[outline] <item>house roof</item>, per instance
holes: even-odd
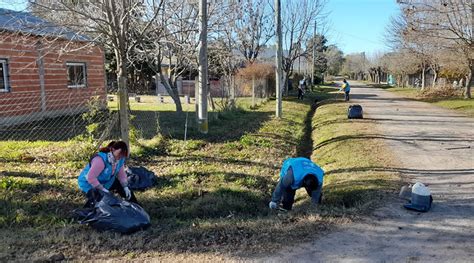
[[[13,32],[19,32],[27,34],[31,34],[41,36],[48,36],[59,37],[70,40],[77,41],[92,41],[87,36],[81,35],[65,27],[59,26],[27,12],[15,11],[7,9],[0,8],[0,30],[3,30]]]

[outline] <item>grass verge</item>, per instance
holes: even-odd
[[[274,100],[262,105],[253,111],[241,110],[224,114],[211,126],[209,137],[195,136],[185,142],[178,136],[161,136],[142,142],[141,146],[133,149],[135,156],[130,165],[144,165],[159,176],[159,183],[151,189],[137,193],[137,197],[152,218],[152,228],[129,236],[106,232],[100,233],[71,221],[69,212],[83,204],[84,199],[77,189],[76,177],[87,159],[72,158],[69,152],[72,145],[67,142],[21,142],[25,146],[15,147],[20,142],[0,142],[1,148],[10,150],[0,152],[0,233],[4,241],[0,246],[0,261],[18,261],[47,260],[62,254],[67,260],[96,260],[114,258],[130,259],[165,258],[172,260],[191,254],[202,260],[217,255],[244,257],[273,250],[291,243],[297,244],[311,239],[335,225],[348,223],[359,215],[367,213],[377,204],[377,200],[386,193],[398,188],[397,174],[382,169],[391,165],[389,155],[384,152],[383,142],[363,137],[375,128],[373,123],[362,121],[349,121],[344,117],[347,104],[329,101],[314,111],[310,104],[316,99],[331,98],[334,88],[322,87],[303,101],[286,99],[282,119],[273,119]],[[324,189],[324,204],[317,209],[313,208],[304,190],[298,191],[294,211],[285,214],[269,211],[267,204],[278,179],[279,167],[284,159],[299,154],[311,154],[308,148],[313,150],[311,157],[327,171]]]
[[[415,88],[405,87],[407,88],[394,87],[386,85],[371,84],[375,87],[384,89],[397,94],[403,97],[419,101],[427,102],[441,107],[458,111],[471,117],[474,117],[474,99],[465,99],[462,95],[458,89],[452,96],[439,96],[439,93],[435,92],[420,92],[420,90]]]

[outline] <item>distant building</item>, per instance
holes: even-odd
[[[87,109],[87,104],[93,96],[102,101],[106,102],[105,72],[104,65],[104,53],[103,48],[93,43],[88,38],[63,27],[55,25],[29,13],[0,9],[0,126],[16,124],[56,116],[80,113]]]

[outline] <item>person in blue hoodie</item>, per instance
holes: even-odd
[[[287,210],[291,210],[294,202],[295,193],[297,189],[304,187],[315,205],[321,203],[323,179],[324,177],[324,171],[317,165],[308,158],[299,157],[297,158],[289,158],[284,161],[280,173],[280,179],[273,193],[272,198],[269,204],[269,208],[274,209]]]

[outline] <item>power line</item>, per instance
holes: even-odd
[[[368,42],[375,44],[381,44],[381,42],[376,42],[372,40],[371,40],[358,36],[347,33],[342,32],[336,29],[330,29],[341,34],[345,36],[347,36],[360,40]]]

